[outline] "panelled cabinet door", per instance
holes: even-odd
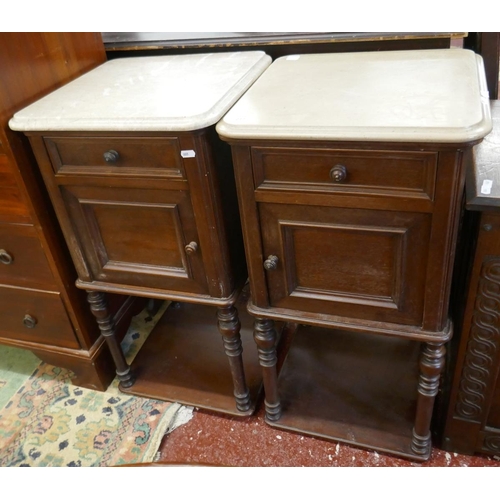
[[[190,293],[207,293],[207,286],[200,245],[188,190],[169,191],[150,189],[111,188],[70,185],[60,186],[81,252],[81,257],[91,272],[94,280],[134,286],[177,290]]]
[[[261,220],[264,255],[270,303],[272,307],[339,316],[362,318],[369,320],[395,322],[412,325],[421,325],[431,219],[431,214],[325,207],[263,203],[258,206]]]

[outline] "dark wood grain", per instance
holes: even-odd
[[[491,99],[495,100],[499,98],[499,82],[500,78],[499,74],[500,62],[500,32],[470,32],[464,39],[464,47],[472,50],[481,55],[484,61],[487,84]]]
[[[179,54],[226,51],[263,50],[274,59],[286,55],[300,53],[343,52],[381,50],[395,50],[449,48],[453,40],[461,40],[468,34],[463,32],[264,32],[119,32],[117,33],[103,33],[104,44],[109,58],[134,56],[138,55]]]

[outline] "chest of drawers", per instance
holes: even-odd
[[[213,126],[270,63],[270,58],[262,52],[145,57],[109,61],[83,77],[16,114],[10,125],[28,134],[78,273],[78,286],[88,292],[89,303],[113,354],[122,390],[136,394],[181,402],[239,415],[252,413],[261,381],[252,376],[249,384],[242,353],[241,326],[236,305],[247,276],[229,147],[219,140]],[[130,370],[120,349],[106,303],[105,294],[110,292],[175,301],[191,320],[201,312],[191,311],[190,304],[207,307],[213,312],[209,323],[186,326],[181,343],[190,338],[180,367],[172,367],[166,359],[173,349],[153,347],[137,358],[136,369]],[[206,397],[207,387],[189,387],[200,379],[194,373],[210,356],[203,350],[214,350],[214,342],[205,338],[216,323],[223,339],[224,370],[211,388],[214,398]],[[233,386],[221,406],[219,399],[226,380],[233,380]],[[176,388],[164,386],[179,370],[183,376]],[[162,345],[171,328],[166,324],[164,333],[156,333],[158,342]],[[192,350],[201,336],[204,340],[203,348]],[[172,321],[179,322],[174,309]]]
[[[271,425],[362,445],[420,460],[428,458],[431,448],[430,419],[444,361],[445,345],[453,333],[448,308],[451,274],[464,180],[464,168],[472,146],[491,129],[481,62],[471,51],[426,51],[288,56],[277,60],[217,125],[218,133],[232,145],[251,288],[250,313],[256,317],[255,335],[265,382],[266,418]],[[273,320],[301,324],[278,380]]]
[[[21,134],[16,134],[9,129],[8,122],[14,113],[28,104],[102,63],[105,59],[104,47],[99,33],[1,33],[0,38],[0,62],[2,77],[0,83],[0,314],[2,319],[0,327],[0,343],[30,350],[43,360],[57,366],[72,370],[74,384],[104,391],[115,376],[109,351],[89,310],[80,304],[86,295],[75,287],[76,274],[28,142]],[[116,324],[118,335],[124,335],[132,315],[140,311],[145,302],[125,296],[113,296],[110,310]]]

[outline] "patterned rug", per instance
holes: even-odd
[[[70,382],[70,372],[42,362],[31,375],[0,410],[0,467],[16,466],[97,467],[153,462],[163,436],[192,418],[192,409],[177,404],[126,395],[119,391],[117,378],[105,393],[74,386]],[[167,307],[166,302],[152,319],[145,310],[135,317],[122,343],[127,360],[131,361]],[[2,373],[5,380],[8,370]],[[11,378],[20,378],[18,373]],[[12,385],[8,380],[4,385]]]

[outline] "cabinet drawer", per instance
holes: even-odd
[[[338,150],[332,149],[282,148],[255,148],[251,149],[256,189],[292,190],[306,192],[351,192],[355,194],[370,194],[428,199],[433,200],[436,172],[437,152],[404,151]]]
[[[174,137],[148,138],[126,137],[45,137],[45,142],[56,174],[105,175],[119,176],[185,178],[178,140]]]
[[[1,319],[0,336],[10,339],[47,344],[61,347],[78,348],[79,346],[59,294],[12,287],[2,286],[0,290],[0,315]]]
[[[53,276],[39,240],[36,231],[32,226],[8,224],[0,224],[0,283],[22,286],[41,286],[56,290]]]

